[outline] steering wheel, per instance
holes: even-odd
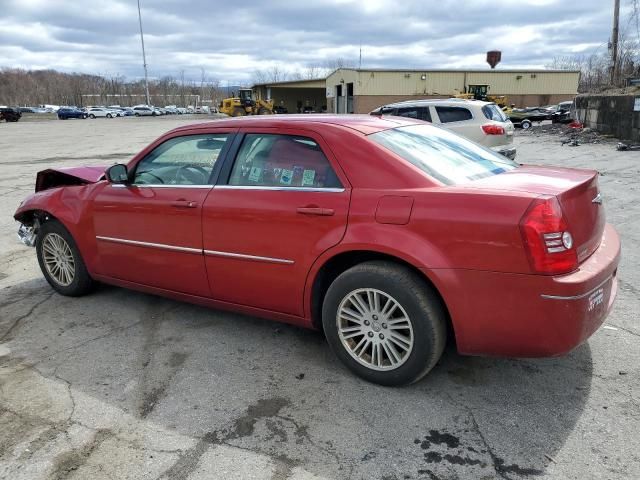
[[[153,177],[159,181],[159,183],[163,184],[165,183],[162,178],[161,178],[150,171],[146,171],[138,173],[138,175],[148,175]],[[146,182],[142,182],[140,183],[144,183]]]
[[[181,165],[178,169],[175,176],[175,180],[177,184],[182,184],[182,180],[194,185],[203,184],[208,180],[208,171],[204,168],[200,166],[194,165]],[[189,169],[196,170],[190,172]]]

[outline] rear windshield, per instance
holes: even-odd
[[[475,143],[444,129],[424,124],[426,125],[413,125],[386,130],[369,135],[370,139],[388,149],[412,164],[433,178],[446,185],[459,184],[499,174],[516,168],[518,164]]]
[[[503,111],[495,104],[490,104],[482,107],[482,112],[483,110],[484,115],[487,119],[502,122],[506,122],[507,118]]]

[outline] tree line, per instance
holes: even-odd
[[[0,68],[0,105],[22,106],[55,105],[77,106],[100,105],[115,105],[128,106],[146,103],[144,80],[129,81],[123,75],[110,77],[77,73],[66,73],[53,70],[29,70],[14,68]],[[181,106],[196,105],[199,95],[199,103],[216,103],[227,95],[226,89],[221,88],[219,80],[209,78],[203,69],[200,81],[186,81],[182,72],[179,79],[170,76],[149,80],[150,102],[156,106],[176,105]]]

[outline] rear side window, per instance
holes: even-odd
[[[518,164],[448,130],[425,124],[418,124],[409,126],[386,130],[369,135],[371,140],[381,145],[413,165],[431,177],[446,185],[463,183],[495,175],[516,168]]]
[[[495,104],[490,104],[482,107],[482,111],[484,115],[487,119],[502,122],[506,122],[507,118],[503,111]]]
[[[311,138],[299,136],[268,134],[247,134],[239,151],[230,176],[229,185],[240,186],[274,187],[285,188],[289,187],[308,188],[341,188],[342,186],[328,160],[317,143]]]
[[[407,117],[421,120],[431,122],[431,117],[430,112],[428,107],[403,107],[398,109],[396,115],[399,116]]]
[[[447,123],[463,121],[469,120],[473,118],[472,113],[467,108],[459,107],[436,106],[435,108],[441,123]]]

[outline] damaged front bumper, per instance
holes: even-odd
[[[34,247],[36,242],[37,236],[37,230],[35,226],[30,226],[23,224],[21,224],[18,230],[18,237],[23,244],[30,247]]]

